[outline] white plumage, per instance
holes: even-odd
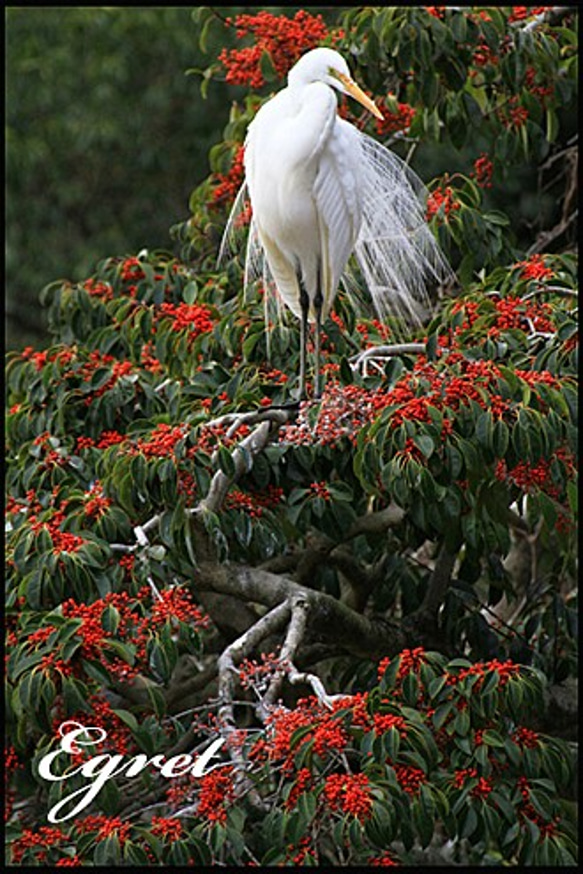
[[[263,105],[249,127],[245,147],[245,181],[234,204],[221,247],[221,257],[247,198],[251,201],[252,217],[246,256],[245,286],[261,275],[267,290],[274,286],[281,299],[301,321],[300,397],[305,393],[307,321],[316,322],[316,350],[315,397],[319,396],[319,329],[329,313],[352,251],[381,319],[388,311],[415,316],[424,297],[428,278],[441,280],[448,270],[424,217],[424,187],[416,175],[394,154],[338,116],[335,90],[352,96],[380,118],[380,111],[352,80],[345,60],[333,49],[319,48],[306,53],[289,72],[288,86]]]

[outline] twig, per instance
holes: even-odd
[[[291,663],[305,634],[309,604],[308,599],[302,595],[296,595],[291,601],[291,618],[283,645],[280,654],[280,661],[282,666]],[[269,687],[263,698],[260,706],[263,716],[267,714],[279,694],[286,671],[282,667],[272,679]]]
[[[149,541],[146,533],[158,525],[161,519],[161,514],[156,514],[140,526],[135,526],[133,530],[138,544],[138,546],[145,547],[149,545]]]
[[[226,436],[229,439],[244,424],[250,425],[268,421],[279,427],[288,423],[291,419],[296,417],[299,405],[287,408],[279,407],[269,407],[264,409],[251,411],[243,413],[228,413],[216,418],[205,424],[205,428],[222,427],[229,426]]]
[[[578,292],[572,289],[564,288],[560,286],[548,286],[541,283],[541,285],[528,294],[523,296],[522,300],[526,300],[536,296],[551,292],[560,296],[578,298]]]
[[[543,250],[550,243],[562,234],[576,219],[578,215],[578,209],[575,209],[568,218],[562,219],[552,230],[541,232],[531,247],[527,251],[527,256]]]
[[[236,787],[239,792],[246,794],[250,804],[264,815],[270,807],[264,802],[246,773],[246,764],[240,749],[234,713],[234,704],[233,699],[235,666],[257,646],[263,639],[280,630],[290,616],[290,605],[286,599],[271,610],[224,650],[218,661],[219,683],[219,698],[218,719],[221,733],[227,742],[227,748],[236,773]]]
[[[356,370],[362,363],[370,358],[381,357],[389,357],[394,355],[423,353],[426,349],[425,343],[404,343],[402,344],[383,345],[370,347],[349,359],[352,369]]]
[[[230,487],[242,474],[250,469],[249,463],[267,444],[271,438],[271,427],[269,421],[264,421],[257,428],[241,441],[232,453],[232,457],[234,465],[234,474],[229,476],[219,469],[213,477],[207,495],[192,512],[201,513],[206,511],[217,512],[221,507]]]
[[[557,24],[570,13],[576,10],[576,7],[567,7],[559,6],[547,9],[535,17],[523,26],[523,31],[528,32],[534,29],[548,20],[552,24]],[[515,26],[520,24],[520,22],[514,22]]]

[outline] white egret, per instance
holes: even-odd
[[[390,310],[413,316],[426,298],[426,283],[431,277],[439,281],[447,274],[447,267],[425,220],[423,184],[404,162],[393,153],[338,116],[335,91],[351,96],[380,119],[381,111],[353,80],[343,56],[330,48],[317,48],[303,55],[288,74],[288,85],[262,106],[248,128],[244,155],[245,181],[236,198],[221,246],[220,260],[247,200],[251,202],[252,216],[246,254],[245,287],[261,275],[267,292],[272,288],[301,322],[300,398],[305,397],[307,324],[315,321],[315,398],[320,396],[320,334],[352,252],[381,318]]]

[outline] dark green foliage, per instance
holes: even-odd
[[[378,322],[362,289],[339,294],[322,343],[325,384],[322,400],[289,408],[299,369],[298,325],[285,317],[266,331],[263,290],[255,285],[244,299],[241,255],[216,268],[218,242],[241,175],[241,141],[261,97],[253,91],[233,107],[223,141],[210,154],[212,173],[191,195],[192,217],[172,231],[184,247],[180,258],[142,237],[128,254],[105,258],[71,280],[50,282],[41,293],[53,337],[45,349],[12,350],[7,359],[7,747],[9,859],[14,865],[276,865],[463,864],[569,866],[576,864],[572,754],[552,696],[575,681],[577,667],[576,574],[577,357],[576,262],[567,198],[575,86],[573,14],[528,28],[517,11],[358,7],[339,14],[338,47],[352,59],[356,75],[385,105],[393,130],[370,132],[401,150],[414,141],[418,171],[429,185],[428,217],[458,273],[455,285],[441,290],[430,321],[397,346],[392,325]],[[46,822],[47,811],[88,782],[81,772],[49,784],[37,770],[65,720],[103,727],[108,739],[90,753],[156,758],[137,775],[111,778],[90,806],[62,822]],[[517,192],[554,156],[563,217],[545,214],[543,185],[535,194],[542,216],[535,229]],[[201,750],[221,735],[220,766],[201,776],[161,776],[161,759]],[[195,13],[201,37],[237,44],[231,27],[205,7]],[[122,29],[130,10],[100,10],[92,21]],[[145,10],[138,13],[169,27],[182,10]],[[105,91],[113,87],[105,49],[96,53]],[[203,76],[210,97],[222,65],[215,58]],[[53,12],[84,28],[87,10]],[[260,71],[277,78],[277,59],[265,60]],[[152,174],[153,191],[168,191],[168,185]],[[75,765],[63,753],[53,772]],[[123,112],[122,87],[109,98]],[[273,9],[262,19],[273,39]]]

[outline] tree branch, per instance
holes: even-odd
[[[394,655],[411,644],[410,634],[397,623],[391,622],[383,617],[367,618],[351,609],[330,595],[303,587],[288,578],[270,573],[261,569],[242,565],[229,565],[204,562],[197,567],[196,588],[235,596],[245,601],[254,601],[271,609],[294,595],[306,597],[310,611],[310,630],[323,639],[331,640],[344,650],[362,658],[378,659],[386,655]]]
[[[404,354],[419,354],[426,351],[426,345],[423,343],[404,343],[388,345],[372,346],[349,359],[350,366],[355,371],[364,364],[366,366],[369,360],[373,360],[377,358],[382,359]]]
[[[443,602],[450,582],[453,569],[456,561],[457,553],[453,553],[448,550],[445,545],[442,545],[429,584],[427,592],[421,606],[417,612],[423,614],[430,616],[435,616]]]
[[[227,436],[232,435],[242,424],[259,423],[257,427],[236,446],[232,453],[234,472],[229,476],[220,469],[215,473],[207,494],[190,513],[219,512],[230,486],[242,475],[251,469],[254,457],[262,451],[278,432],[281,426],[297,415],[296,407],[287,409],[274,407],[263,410],[240,414],[228,414],[213,421],[208,425],[230,425]]]
[[[235,684],[236,666],[244,657],[248,656],[261,641],[281,628],[290,616],[290,605],[287,600],[274,607],[251,627],[240,637],[226,648],[218,660],[219,684],[219,696],[218,719],[221,734],[226,740],[226,746],[236,773],[235,788],[242,794],[246,794],[249,802],[255,809],[265,814],[269,809],[246,774],[247,764],[240,750],[239,733],[235,720],[233,694]]]

